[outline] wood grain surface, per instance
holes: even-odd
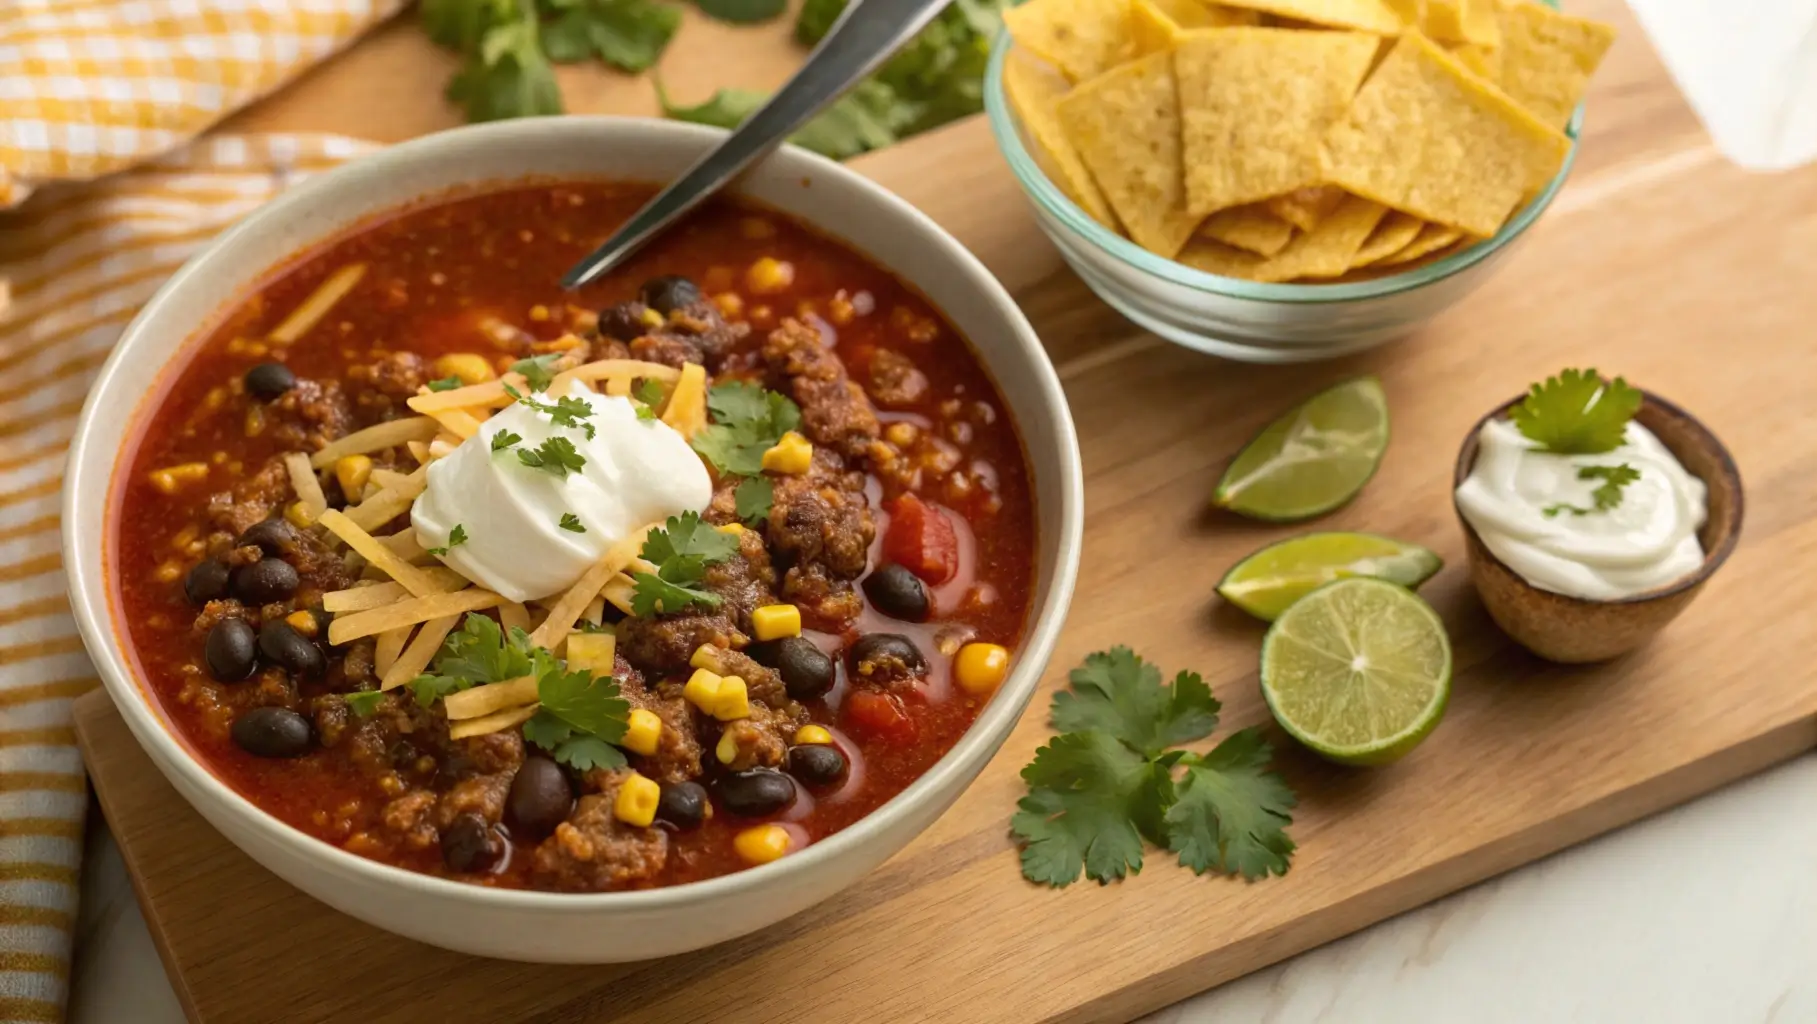
[[[1302,796],[1291,833],[1301,846],[1288,877],[1254,884],[1197,878],[1157,853],[1132,881],[1053,892],[1023,884],[1005,827],[1022,788],[1016,773],[1048,735],[1042,695],[977,784],[917,842],[851,890],[760,935],[686,956],[612,968],[547,967],[471,959],[395,938],[339,915],[271,877],[209,829],[155,773],[102,693],[79,701],[78,722],[92,774],[183,1002],[199,1021],[250,1021],[1067,1021],[1126,1020],[1690,797],[1817,745],[1817,694],[1807,650],[1817,637],[1817,422],[1810,413],[1817,359],[1808,328],[1817,315],[1817,169],[1767,177],[1737,171],[1719,159],[1634,24],[1615,0],[1573,8],[1620,22],[1624,34],[1594,86],[1578,172],[1558,202],[1481,292],[1413,337],[1367,355],[1312,367],[1253,368],[1199,356],[1135,330],[1066,273],[1034,227],[983,123],[973,121],[866,158],[857,165],[932,214],[986,260],[1020,299],[1059,367],[1083,441],[1088,527],[1078,594],[1047,685],[1090,650],[1127,642],[1166,669],[1197,668],[1225,702],[1227,727],[1267,722],[1255,681],[1261,626],[1216,600],[1211,585],[1242,554],[1293,532],[1212,514],[1206,502],[1221,466],[1253,431],[1301,396],[1358,372],[1382,376],[1394,416],[1394,443],[1362,497],[1317,527],[1384,532],[1435,548],[1450,565],[1425,588],[1453,634],[1458,675],[1447,719],[1414,755],[1384,770],[1341,771],[1298,751],[1275,729],[1280,767]],[[1492,627],[1470,588],[1448,492],[1451,463],[1474,418],[1551,371],[1585,363],[1618,373],[1689,408],[1728,442],[1747,486],[1748,517],[1740,549],[1688,612],[1642,652],[1601,668],[1559,668],[1528,657]],[[433,107],[354,108],[369,91],[418,100],[445,64],[405,28],[392,28],[241,120],[242,126],[331,128],[396,139],[446,122]]]

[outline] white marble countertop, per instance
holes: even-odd
[[[1812,755],[1682,807],[1472,888],[1152,1015],[1145,1024],[1454,1024],[1568,1024],[1788,1024],[1817,1020],[1817,815],[1802,812],[1817,804],[1817,755]],[[184,1019],[144,924],[111,837],[94,828],[86,868],[70,1024],[178,1024]]]

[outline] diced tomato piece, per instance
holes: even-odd
[[[956,532],[946,513],[911,494],[904,494],[895,500],[889,509],[891,517],[884,544],[884,556],[908,569],[930,585],[938,585],[951,579],[959,569],[959,547]]]
[[[857,732],[890,742],[908,744],[915,742],[918,737],[918,727],[898,697],[864,690],[857,690],[849,695],[845,702],[845,716],[850,727]]]

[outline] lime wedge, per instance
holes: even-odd
[[[1381,579],[1413,589],[1439,571],[1443,563],[1439,556],[1426,548],[1376,535],[1356,532],[1318,532],[1288,539],[1259,549],[1235,565],[1217,585],[1217,592],[1227,600],[1263,621],[1273,621],[1296,601],[1318,587],[1340,579],[1365,576]]]
[[[1367,376],[1345,381],[1309,399],[1270,424],[1245,446],[1222,476],[1214,495],[1214,504],[1243,515],[1275,522],[1299,521],[1322,514],[1349,502],[1373,475],[1389,441],[1389,419],[1385,395],[1378,380]]]
[[[1451,649],[1441,620],[1426,602],[1399,585],[1368,578],[1353,578],[1328,584],[1296,602],[1276,620],[1264,639],[1261,657],[1261,687],[1271,711],[1282,728],[1318,754],[1345,765],[1376,765],[1394,761],[1417,746],[1441,719],[1448,699],[1452,667]]]

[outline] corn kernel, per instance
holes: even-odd
[[[287,506],[284,513],[285,519],[298,528],[306,528],[313,525],[313,519],[308,510],[301,501],[296,501]]]
[[[651,711],[639,708],[629,712],[627,728],[621,743],[625,748],[643,756],[653,756],[657,749],[662,729],[662,720]]]
[[[833,738],[828,730],[822,726],[809,724],[799,728],[793,738],[793,745],[833,745]]]
[[[796,431],[787,431],[777,444],[764,452],[762,456],[762,467],[765,471],[796,475],[808,473],[811,464],[813,449],[812,443]]]
[[[683,698],[702,711],[711,714],[717,703],[718,696],[723,680],[717,673],[705,668],[697,668],[685,685],[683,691]]]
[[[306,637],[314,638],[319,630],[319,625],[314,614],[306,610],[299,610],[287,615],[284,621],[299,633]]]
[[[647,327],[654,328],[660,327],[666,322],[662,314],[653,309],[646,308],[640,315],[641,322]]]
[[[744,680],[736,676],[727,676],[722,678],[711,713],[720,721],[731,721],[749,717],[750,711],[748,689]]]
[[[640,827],[647,827],[652,823],[660,797],[660,788],[657,783],[633,771],[621,785],[614,802],[614,816],[625,823]]]
[[[725,730],[721,735],[715,749],[715,753],[719,761],[724,764],[731,764],[738,758],[740,747],[732,730]]]
[[[886,440],[900,448],[905,448],[913,444],[919,435],[919,428],[914,424],[903,420],[889,424],[884,430],[884,436]]]
[[[174,494],[183,486],[202,482],[207,479],[209,472],[209,464],[201,462],[191,462],[151,471],[149,475],[150,482],[161,492],[167,494]]]
[[[334,472],[344,494],[351,502],[363,494],[365,488],[371,477],[373,466],[372,458],[365,455],[347,455],[335,461]]]
[[[749,269],[746,276],[746,285],[750,292],[759,295],[773,294],[786,290],[794,282],[795,270],[792,263],[768,257],[764,257],[757,260]]]
[[[720,532],[736,536],[742,534],[746,528],[740,523],[734,522],[721,525],[715,528]]]
[[[154,574],[156,580],[167,583],[174,582],[185,575],[185,570],[180,564],[174,561],[167,560],[156,567]]]
[[[741,295],[734,292],[725,292],[715,296],[713,300],[723,317],[729,320],[735,320],[740,319],[744,311],[744,301]]]
[[[720,666],[717,648],[710,644],[701,644],[690,658],[690,666],[696,669],[717,672]]]
[[[539,322],[547,321],[550,317],[550,312],[547,306],[540,304],[532,306],[529,311],[529,317],[532,321]]]
[[[734,837],[734,848],[742,859],[752,864],[764,864],[777,860],[789,852],[793,845],[793,840],[787,829],[775,824],[763,824],[742,831]]]
[[[764,641],[800,636],[802,628],[801,614],[796,606],[788,604],[760,606],[751,612],[752,627],[757,640]]]
[[[955,679],[964,690],[975,695],[983,695],[994,691],[1004,680],[1008,672],[1010,661],[1009,653],[1003,646],[987,643],[970,643],[960,649],[955,660],[954,671]]]
[[[442,377],[454,376],[466,385],[475,385],[495,379],[495,372],[492,366],[483,355],[472,353],[454,353],[441,356],[434,361],[434,370]]]

